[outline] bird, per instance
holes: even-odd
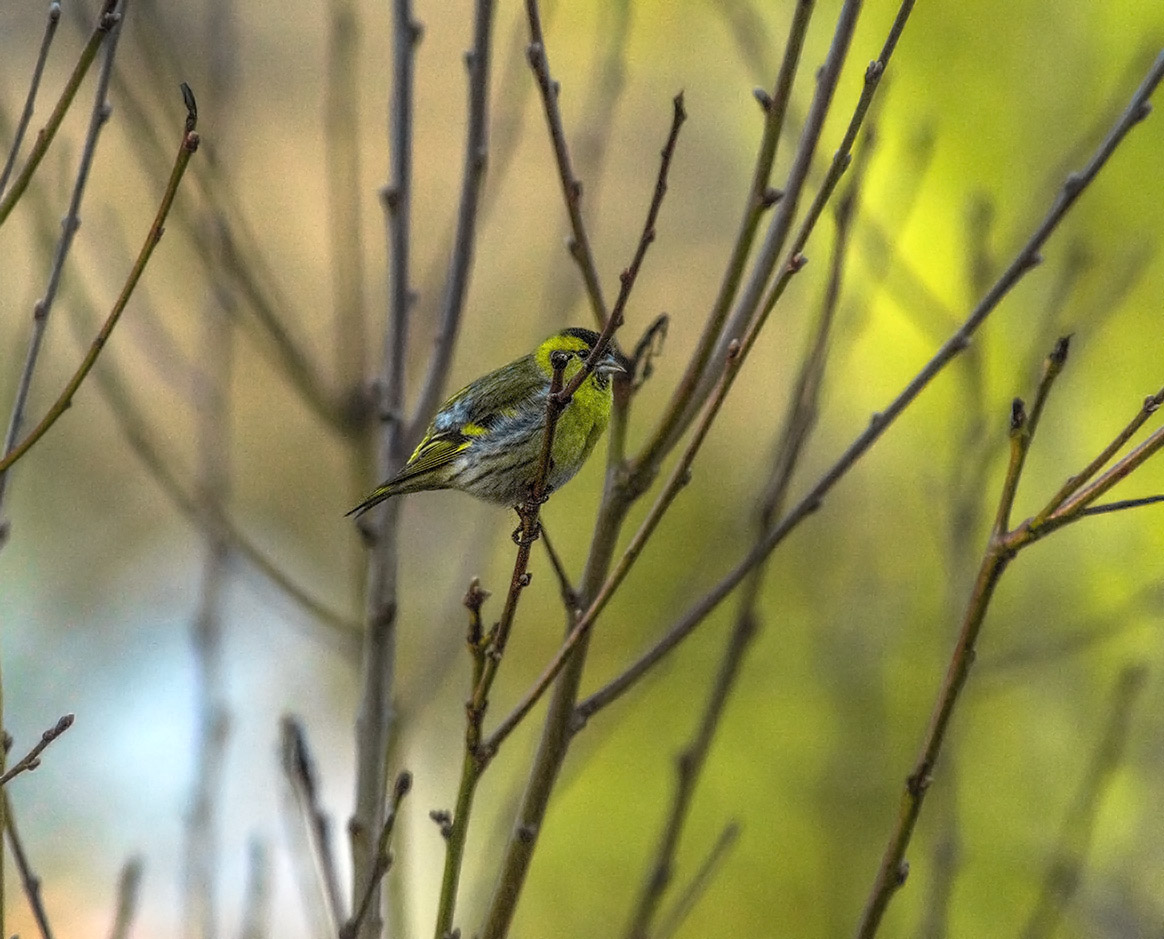
[[[577,375],[599,340],[599,334],[587,328],[568,327],[548,337],[534,351],[471,382],[443,403],[404,466],[346,514],[357,517],[390,497],[423,491],[455,489],[496,504],[518,508],[532,498],[544,441],[547,402],[556,363],[565,362],[562,381],[565,386]],[[608,425],[613,400],[612,375],[627,372],[626,360],[612,342],[562,411],[555,428],[545,492],[558,490],[578,472]]]

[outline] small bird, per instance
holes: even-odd
[[[427,490],[456,489],[490,502],[516,507],[531,498],[543,446],[547,399],[554,370],[551,359],[555,352],[568,356],[562,383],[567,385],[582,367],[600,337],[595,331],[571,326],[549,337],[532,353],[475,380],[448,399],[438,411],[416,449],[402,469],[347,514],[358,515],[393,496]],[[578,472],[609,422],[613,397],[610,375],[626,371],[622,355],[611,345],[563,410],[556,425],[546,483],[547,491],[559,489]]]

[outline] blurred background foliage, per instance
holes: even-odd
[[[679,860],[685,882],[732,818],[742,834],[680,936],[846,936],[860,911],[944,666],[998,489],[1010,397],[1027,394],[1055,335],[1073,333],[1072,359],[1054,394],[1015,509],[1022,518],[1111,437],[1163,381],[1164,124],[1158,115],[1136,129],[1051,242],[1043,265],[1008,299],[976,340],[773,559],[762,600],[762,628],[715,744]],[[130,450],[110,397],[91,381],[59,426],[15,471],[0,592],[7,727],[21,752],[64,711],[78,722],[10,791],[59,936],[108,929],[119,865],[133,853],[146,862],[138,937],[175,935],[181,925],[182,836],[194,773],[195,693],[189,625],[198,605],[203,540]],[[1091,847],[1059,936],[1158,936],[1164,917],[1164,529],[1159,508],[1090,519],[1028,552],[1006,577],[989,615],[970,685],[911,852],[911,877],[889,912],[885,936],[920,936],[944,879],[942,846],[956,843],[949,934],[1017,936],[1027,922],[1109,721],[1122,672],[1147,669],[1124,746],[1068,842]],[[919,4],[888,74],[846,276],[819,427],[792,490],[809,484],[954,329],[1123,107],[1164,38],[1164,7],[1154,0],[980,2]],[[697,338],[737,227],[762,122],[751,88],[773,84],[792,3],[670,2],[546,4],[548,45],[585,187],[584,208],[608,294],[635,244],[677,89],[689,108],[658,235],[630,305],[625,346],[662,310],[672,317],[665,350],[634,411],[632,450],[660,410]],[[336,371],[324,121],[329,13],[324,5],[133,2],[116,67],[170,154],[181,127],[180,79],[198,91],[205,148],[191,172],[228,179],[230,209],[250,224],[265,267],[288,307],[277,311],[326,376]],[[652,679],[592,722],[566,765],[514,929],[517,936],[589,937],[619,932],[635,897],[674,783],[673,758],[693,728],[735,606],[730,600]],[[309,935],[287,859],[276,751],[279,715],[300,714],[312,737],[339,842],[351,804],[357,668],[334,634],[236,557],[228,591],[224,688],[232,716],[220,807],[222,934],[237,932],[250,839],[262,838],[273,856],[274,936]],[[428,934],[444,846],[427,812],[452,805],[461,753],[467,664],[461,598],[470,574],[500,592],[512,563],[512,516],[458,494],[423,494],[405,504],[397,762],[415,774],[391,879],[411,936]],[[832,222],[808,244],[810,262],[761,339],[683,494],[596,632],[585,688],[612,676],[744,552],[793,368],[822,298]],[[369,480],[351,479],[347,440],[323,428],[289,386],[252,319],[238,312],[230,400],[231,518],[306,591],[356,621],[363,552],[345,512]],[[520,5],[499,5],[493,139],[518,133],[512,154],[490,164],[484,216],[452,387],[524,352],[550,331],[591,317],[566,250],[560,191],[525,58]],[[99,368],[119,378],[172,471],[190,490],[197,462],[196,397],[209,299],[227,279],[197,259],[186,226],[175,221]],[[162,180],[118,86],[34,391],[34,417],[54,398],[112,300],[153,213]],[[471,3],[419,3],[414,268],[417,287],[410,381],[419,384],[438,306],[429,269],[441,269],[461,172]],[[0,235],[0,393],[9,401],[48,264],[41,237],[62,215],[87,114],[89,79],[30,195]],[[376,197],[387,168],[388,10],[358,5],[360,210],[367,359],[379,361],[386,295],[383,223]],[[471,923],[485,898],[537,731],[536,718],[515,737],[484,783],[457,921]],[[560,601],[544,556],[539,554],[491,711],[505,714],[560,642]],[[21,3],[0,12],[0,98],[5,146],[22,102],[48,4]],[[570,571],[580,571],[602,482],[598,458],[544,513]],[[821,147],[831,155],[897,5],[869,0]],[[95,9],[67,0],[34,130],[79,51]],[[802,115],[838,4],[819,3],[794,101]],[[1149,465],[1119,496],[1164,491],[1164,467]],[[12,931],[34,934],[11,880]],[[203,190],[187,184],[177,200],[195,218]]]

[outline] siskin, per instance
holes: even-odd
[[[553,373],[550,355],[560,351],[570,356],[562,376],[565,385],[578,373],[600,336],[586,328],[567,328],[543,341],[535,351],[476,380],[449,398],[436,414],[419,445],[400,472],[377,488],[348,514],[357,515],[393,496],[427,490],[457,489],[491,502],[515,507],[530,497],[543,447],[547,398]],[[621,355],[611,346],[560,414],[555,430],[547,482],[548,491],[559,489],[577,473],[608,424],[612,405],[611,373],[625,372]]]

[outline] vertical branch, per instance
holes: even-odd
[[[433,939],[445,939],[453,935],[453,923],[467,837],[477,785],[496,748],[482,742],[482,726],[490,692],[504,654],[520,597],[531,578],[527,570],[533,543],[539,536],[539,513],[546,496],[546,487],[556,426],[563,407],[558,397],[563,388],[563,375],[570,356],[555,350],[551,355],[552,376],[545,406],[545,427],[539,460],[528,503],[517,507],[521,525],[514,534],[517,550],[512,574],[501,616],[488,634],[482,634],[481,607],[488,595],[473,578],[464,602],[470,613],[468,644],[473,663],[471,694],[466,706],[466,732],[462,771],[454,814],[446,829],[446,855]]]
[[[144,866],[141,857],[133,857],[123,866],[119,881],[115,916],[109,939],[129,939],[131,927],[137,911]]]
[[[53,939],[54,934],[49,922],[41,891],[42,881],[33,868],[26,852],[12,813],[12,803],[6,790],[0,793],[0,812],[4,820],[7,840],[22,887],[42,939]]]
[[[225,661],[223,608],[234,555],[229,541],[220,529],[207,529],[199,607],[190,631],[196,666],[196,711],[197,715],[196,772],[186,832],[186,934],[191,939],[215,939],[218,933],[217,875],[221,866],[218,807],[224,776],[230,717],[225,688]],[[229,298],[213,294],[206,303],[203,354],[204,368],[198,373],[194,395],[197,407],[200,466],[198,471],[197,500],[208,517],[224,517],[230,493],[230,386],[233,369],[233,337]]]
[[[327,154],[326,164],[337,370],[341,388],[347,383],[358,385],[367,375],[363,283],[363,258],[361,238],[361,199],[358,120],[359,90],[357,63],[359,32],[358,14],[354,0],[330,0],[329,59],[324,125]]]
[[[492,55],[492,35],[495,7],[494,0],[475,0],[473,46],[464,56],[468,73],[468,122],[460,199],[454,238],[447,276],[442,297],[434,350],[407,431],[405,449],[410,450],[418,442],[441,399],[447,378],[466,300],[475,247],[478,213],[488,157],[489,95]]]
[[[782,194],[771,187],[771,174],[795,79],[815,0],[798,0],[789,28],[780,69],[771,96],[765,92],[761,102],[764,113],[764,126],[745,208],[719,290],[696,348],[658,426],[644,452],[643,462],[651,463],[676,432],[707,367],[729,310],[738,290],[764,212],[776,204]]]
[[[387,787],[387,757],[391,738],[397,617],[398,527],[400,500],[391,500],[371,516],[364,530],[370,542],[367,602],[367,624],[363,653],[361,702],[356,724],[356,789],[354,810],[349,826],[353,870],[351,904],[355,909],[369,893],[369,912],[361,922],[356,939],[379,939],[382,931],[381,890],[376,878],[376,836],[385,822]],[[388,478],[405,460],[403,413],[408,314],[411,303],[409,273],[414,57],[421,30],[413,18],[411,0],[395,0],[393,7],[393,79],[389,116],[390,180],[384,192],[389,256],[389,308],[379,389],[380,404],[377,449],[378,478]]]
[[[225,676],[226,661],[224,607],[234,564],[234,550],[229,536],[219,526],[206,529],[199,606],[190,630],[195,663],[196,759],[185,845],[185,931],[189,939],[216,939],[219,933],[218,874],[222,866],[219,807],[222,795],[230,721]],[[236,313],[232,293],[217,278],[203,299],[202,368],[194,372],[192,394],[195,407],[199,462],[196,469],[195,500],[207,518],[226,518],[231,494],[231,386],[234,369],[234,318]],[[206,12],[206,45],[211,57],[207,64],[207,94],[220,114],[231,114],[238,45],[234,32],[233,0],[213,0]],[[229,254],[226,220],[214,215],[201,221],[223,267]]]
[[[527,52],[529,62],[539,88],[566,205],[571,232],[569,249],[581,272],[596,323],[601,328],[608,322],[608,312],[602,291],[592,250],[581,212],[582,185],[573,168],[564,131],[558,100],[560,87],[551,75],[539,7],[537,0],[526,0],[526,8],[530,31],[530,41]]]
[[[108,12],[110,23],[106,40],[105,55],[98,81],[88,127],[67,212],[62,222],[62,232],[58,242],[44,295],[35,304],[32,329],[24,365],[20,377],[4,443],[4,455],[9,457],[15,449],[22,429],[24,415],[48,320],[57,293],[67,256],[80,223],[79,212],[100,133],[110,114],[107,95],[113,69],[113,63],[122,26],[127,0],[120,0],[116,14]],[[9,476],[7,472],[0,472],[0,517],[2,517]],[[16,180],[8,196],[17,196],[24,190],[20,180]],[[93,36],[105,36],[100,27]],[[111,12],[113,4],[107,1],[106,10]],[[23,186],[28,183],[22,172]],[[108,18],[103,12],[102,23]],[[0,222],[4,214],[0,210]]]
[[[655,854],[626,932],[627,939],[646,939],[670,880],[679,845],[707,757],[747,653],[760,625],[757,605],[766,565],[757,566],[746,582],[737,617],[724,649],[718,671],[704,707],[696,730],[676,761],[676,789]],[[821,314],[801,364],[780,436],[772,474],[757,514],[757,538],[762,538],[782,511],[787,489],[815,422],[830,336],[840,296],[857,195],[871,147],[864,147],[862,165],[837,209],[837,232]]]
[[[574,136],[573,149],[579,179],[585,179],[587,201],[594,211],[600,198],[609,143],[617,124],[615,111],[623,90],[626,73],[626,53],[631,31],[632,0],[612,0],[608,3],[596,5],[596,13],[609,21],[597,23],[597,42],[601,43]],[[573,309],[584,285],[571,270],[555,266],[553,275],[549,276],[542,307],[548,316],[556,318]],[[564,241],[569,245],[573,236],[567,236]]]

